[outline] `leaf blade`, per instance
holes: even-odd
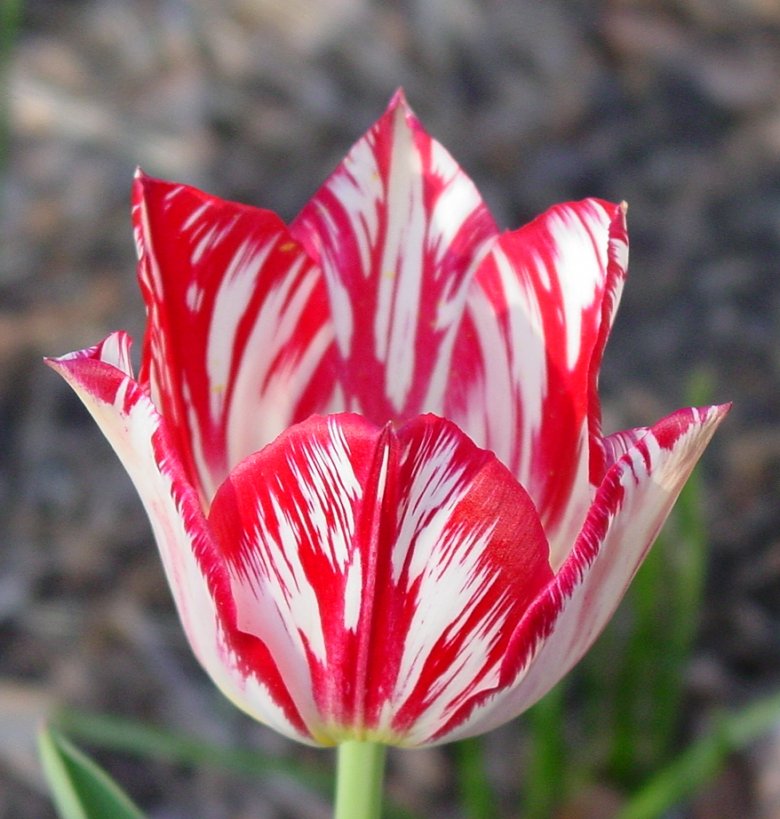
[[[44,724],[39,733],[39,753],[46,777],[58,812],[63,819],[97,819],[108,816],[118,819],[143,819],[143,814],[105,771],[54,729]]]

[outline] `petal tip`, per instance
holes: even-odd
[[[43,360],[45,364],[61,374],[65,370],[70,370],[75,363],[89,360],[98,361],[114,366],[125,374],[132,376],[132,366],[130,362],[130,353],[132,345],[132,337],[125,331],[114,331],[97,344],[59,356],[45,356]]]
[[[700,422],[702,426],[711,427],[713,435],[715,431],[725,419],[732,409],[733,403],[729,401],[724,403],[695,408],[700,417]]]
[[[732,407],[732,402],[726,402],[724,403],[692,407],[688,411],[692,416],[692,421],[703,427],[708,426],[712,426],[714,431],[729,413]],[[672,416],[677,415],[674,412]]]
[[[427,134],[428,133],[417,117],[409,102],[403,87],[398,87],[392,96],[385,112],[385,117],[392,121],[393,117],[397,117],[405,122],[407,127],[412,131],[422,131]],[[378,122],[382,122],[381,118]]]
[[[403,87],[399,86],[393,94],[388,105],[388,110],[393,111],[397,108],[400,107],[406,111],[410,111],[410,107]]]

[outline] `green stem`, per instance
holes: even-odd
[[[386,746],[370,742],[348,741],[339,745],[338,754],[334,819],[378,819],[381,815],[383,781]]]

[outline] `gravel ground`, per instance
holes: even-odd
[[[601,378],[609,428],[648,422],[681,405],[694,372],[710,373],[713,400],[736,402],[703,466],[712,543],[707,604],[691,673],[693,724],[705,721],[712,707],[743,702],[780,686],[780,287],[780,7],[775,0],[485,0],[414,0],[386,3],[363,0],[27,0],[10,70],[11,152],[2,182],[0,281],[0,503],[4,532],[0,554],[0,817],[51,817],[28,741],[36,718],[56,701],[138,717],[224,741],[248,743],[283,756],[309,754],[242,718],[217,698],[183,643],[141,507],[117,461],[80,405],[39,357],[87,346],[118,327],[141,337],[142,309],[135,283],[127,197],[134,165],[293,217],[358,135],[380,114],[394,89],[401,84],[420,118],[472,175],[503,227],[517,226],[554,202],[591,195],[630,202],[632,270]],[[153,817],[326,817],[328,805],[282,779],[252,782],[112,757],[106,763]],[[738,760],[686,816],[764,818],[780,816],[780,725],[764,742]],[[430,817],[455,817],[448,751],[436,749],[394,756],[389,787],[409,806]],[[497,778],[506,775],[508,734],[499,731],[489,747]],[[607,816],[608,808],[580,808],[579,816]]]

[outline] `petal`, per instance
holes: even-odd
[[[440,412],[449,374],[452,345],[463,310],[466,289],[476,265],[497,233],[495,225],[475,187],[444,148],[424,131],[399,91],[380,120],[363,137],[299,215],[290,229],[321,267],[327,280],[341,362],[341,376],[347,408],[362,413],[379,425],[390,419],[406,419],[425,411]]]
[[[357,416],[314,417],[286,431],[262,451],[242,461],[218,490],[210,511],[209,520],[229,569],[239,628],[267,644],[297,703],[307,703],[307,727],[322,743],[331,744],[326,722],[352,719],[340,702],[355,696],[355,637],[365,595],[370,604],[372,576],[369,572],[371,537],[362,537],[365,525],[369,527],[377,492],[364,503],[364,493],[380,479],[376,453],[380,430]]]
[[[520,230],[502,236],[480,266],[469,294],[467,309],[454,354],[453,385],[445,411],[478,445],[493,449],[526,488],[537,506],[550,542],[553,566],[561,565],[583,521],[592,493],[604,474],[604,456],[600,442],[600,410],[596,387],[600,361],[625,276],[627,251],[624,208],[594,199],[556,206]]]
[[[217,492],[209,519],[229,567],[240,628],[267,644],[299,700],[312,690],[320,716],[308,729],[322,743],[362,737],[391,743],[416,744],[426,741],[456,710],[465,716],[483,688],[496,685],[513,624],[551,578],[543,532],[528,496],[492,454],[478,449],[451,423],[429,415],[414,419],[396,432],[388,425],[382,430],[355,414],[313,418],[288,430],[263,451],[242,462]]]
[[[129,355],[130,341],[126,334],[116,332],[97,346],[56,359],[46,362],[66,380],[84,403],[115,450],[134,483],[150,519],[165,570],[184,630],[195,654],[217,686],[240,707],[284,733],[302,741],[311,741],[282,679],[262,643],[239,633],[235,626],[235,611],[227,575],[204,519],[195,490],[187,480],[167,430],[144,388],[133,379]],[[251,657],[255,665],[263,667],[262,681],[246,682],[245,657]]]
[[[635,446],[648,432],[650,428],[644,427],[639,427],[614,433],[601,440],[601,448],[604,454],[605,465],[608,469],[618,460]]]
[[[394,732],[403,736],[405,745],[427,744],[446,724],[452,725],[466,719],[476,704],[497,685],[513,625],[552,577],[547,541],[530,497],[493,453],[477,448],[453,423],[427,416],[413,420],[398,432],[401,449],[398,482],[398,514],[393,543],[391,594],[385,626],[377,634],[393,634],[394,651],[387,652],[384,637],[376,645],[376,666],[389,679],[395,678],[395,689],[384,710],[391,713]]]
[[[441,739],[451,740],[487,731],[524,711],[540,698],[577,663],[599,635],[614,612],[657,535],[679,493],[729,407],[715,406],[709,408],[680,410],[655,425],[610,467],[597,493],[573,550],[549,587],[538,598],[516,627],[503,670],[505,687],[473,713],[471,721]]]
[[[204,507],[233,464],[273,439],[283,428],[326,406],[335,387],[329,363],[333,335],[322,275],[274,213],[220,200],[188,186],[158,181],[139,172],[133,189],[133,215],[139,259],[139,277],[147,309],[147,325],[140,381],[149,384],[152,396],[170,428],[190,479],[200,486]]]

